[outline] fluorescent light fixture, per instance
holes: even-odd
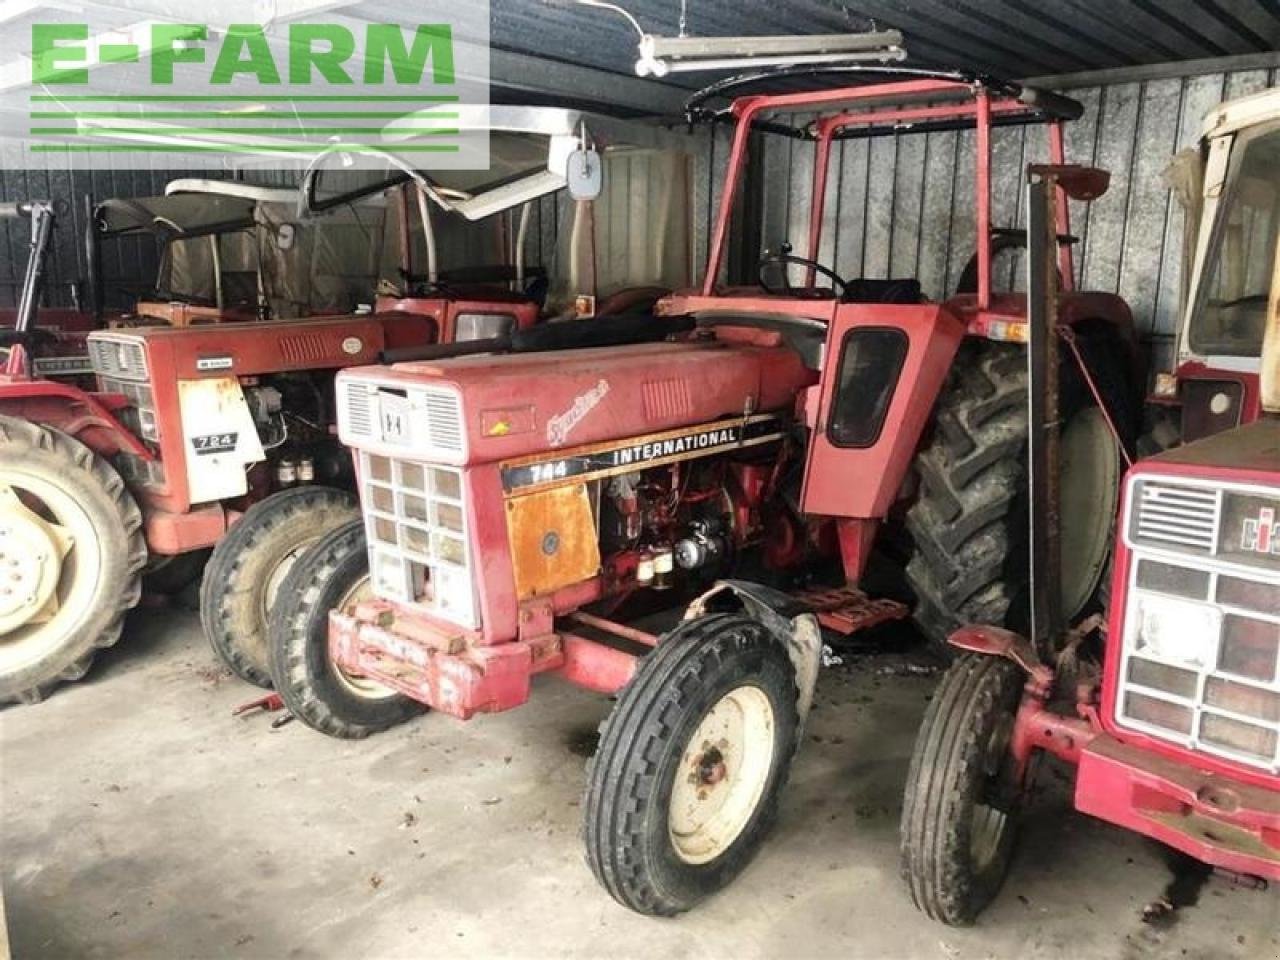
[[[762,67],[834,64],[874,61],[885,63],[903,61],[907,56],[901,31],[891,29],[845,34],[727,37],[697,37],[682,35],[675,38],[647,33],[633,15],[620,5],[606,0],[575,0],[576,4],[614,12],[626,19],[639,36],[639,56],[634,67],[637,76],[661,78],[673,73],[740,69]]]

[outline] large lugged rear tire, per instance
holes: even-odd
[[[96,650],[118,642],[126,612],[138,603],[147,551],[139,508],[114,469],[87,446],[61,432],[12,417],[0,416],[0,603],[0,701],[37,702],[60,682],[79,680],[87,671]]]
[[[1026,470],[1028,377],[1024,347],[983,341],[964,343],[937,404],[932,435],[915,460],[921,488],[905,520],[913,546],[905,574],[916,599],[913,615],[917,624],[939,651],[947,652],[946,638],[959,627],[973,622],[1023,629],[1028,585]],[[1064,557],[1063,612],[1069,618],[1083,611],[1095,594],[1107,566],[1122,469],[1119,453],[1064,346],[1061,399],[1064,439],[1064,496],[1090,490],[1093,503],[1073,512],[1063,547],[1075,552]],[[1123,371],[1122,347],[1113,335],[1085,328],[1079,340],[1091,370],[1127,444],[1133,444],[1140,414]],[[1082,448],[1096,453],[1077,457],[1075,475],[1065,454]]]
[[[1023,481],[1022,457],[1027,435],[1027,379],[1025,351],[1017,347],[972,342],[964,343],[938,403],[933,437],[915,459],[920,481],[919,497],[907,513],[907,527],[915,548],[905,572],[916,597],[913,618],[934,644],[943,645],[947,636],[963,623],[1004,624],[1014,595],[1005,570],[1016,534],[1009,521]]]
[[[425,710],[421,704],[367,679],[347,674],[330,658],[328,642],[328,611],[345,610],[371,595],[364,523],[359,520],[342,525],[320,539],[298,559],[284,579],[269,624],[269,665],[276,689],[292,714],[314,730],[342,739],[360,739],[407,721]]]
[[[646,658],[602,727],[598,749],[587,774],[583,831],[587,860],[598,881],[621,904],[641,914],[672,917],[727,885],[750,862],[774,822],[779,794],[788,777],[798,725],[796,676],[785,648],[760,623],[742,615],[717,614],[684,623],[668,634]]]
[[[278,492],[251,507],[220,541],[206,565],[200,599],[200,613],[203,630],[217,656],[240,678],[259,687],[271,687],[267,647],[267,621],[284,577],[301,553],[325,534],[360,515],[353,495],[328,487],[299,487]]]
[[[902,872],[914,904],[932,919],[954,926],[970,925],[998,891],[1006,875],[1016,836],[1019,792],[1008,747],[1025,676],[1015,664],[1002,658],[965,653],[946,672],[930,704],[917,737],[908,773],[900,831]]]

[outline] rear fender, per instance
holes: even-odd
[[[747,614],[761,623],[784,645],[794,669],[797,688],[797,709],[798,715],[797,744],[812,704],[819,668],[821,664],[823,644],[820,625],[815,615],[807,610],[792,596],[759,584],[736,580],[725,580],[719,582],[692,602],[683,614],[686,621],[706,615],[712,600],[728,595],[735,599]]]
[[[87,393],[71,385],[42,380],[0,380],[0,413],[23,418],[35,423],[46,425],[77,438],[103,457],[110,458],[122,453],[129,453],[145,460],[154,460],[154,455],[115,416],[110,406],[111,395]]]

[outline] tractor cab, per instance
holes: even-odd
[[[1258,419],[1262,412],[1259,377],[1272,264],[1280,231],[1280,89],[1272,89],[1218,106],[1207,116],[1200,148],[1178,155],[1172,168],[1187,209],[1188,282],[1178,340],[1176,371],[1156,377],[1156,401],[1177,410],[1175,430],[1166,442],[1188,442]]]

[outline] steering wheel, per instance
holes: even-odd
[[[767,294],[797,296],[797,289],[791,285],[786,267],[793,265],[800,266],[818,273],[832,281],[834,287],[833,292],[837,298],[842,298],[848,283],[831,269],[816,261],[792,254],[789,245],[784,245],[780,253],[765,253],[758,265],[758,282]],[[766,277],[770,267],[781,266],[782,287],[772,287]],[[819,296],[821,291],[812,287],[801,288],[809,296]]]

